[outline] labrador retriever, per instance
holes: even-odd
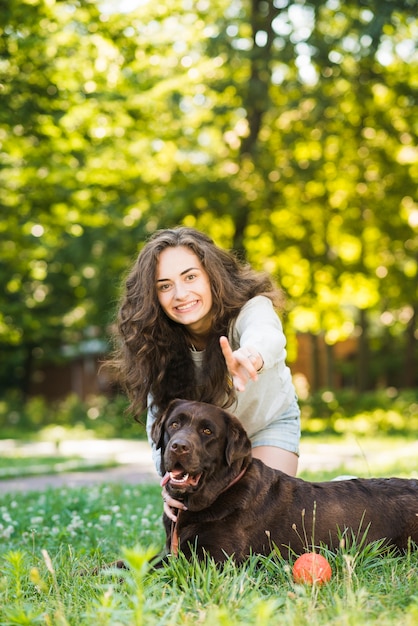
[[[231,557],[239,564],[251,554],[269,555],[276,548],[287,558],[322,545],[334,549],[353,540],[369,543],[382,539],[387,546],[393,546],[403,551],[418,541],[418,480],[396,478],[352,479],[339,482],[307,482],[270,468],[257,459],[252,458],[250,441],[239,420],[228,412],[212,405],[194,401],[174,400],[161,418],[154,423],[152,437],[161,452],[163,475],[162,484],[173,498],[183,501],[188,509],[179,511],[176,528],[164,513],[168,553],[177,552],[177,546],[188,559],[194,551],[201,559],[208,553],[218,564]]]

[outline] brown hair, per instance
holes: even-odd
[[[257,295],[264,295],[270,298],[277,308],[281,303],[281,292],[267,274],[257,272],[248,265],[239,261],[234,253],[217,247],[207,235],[192,228],[179,227],[155,232],[141,250],[127,277],[118,315],[115,337],[117,347],[111,364],[117,368],[119,381],[130,399],[130,408],[137,420],[147,405],[148,394],[152,395],[154,411],[158,414],[164,410],[171,399],[180,398],[203,401],[227,407],[235,400],[235,393],[228,381],[227,369],[219,344],[219,337],[227,334],[231,323],[238,315],[243,305],[251,298]],[[198,388],[185,328],[167,317],[158,301],[155,282],[159,254],[168,247],[186,246],[198,257],[209,278],[213,300],[211,336],[206,348],[203,366],[204,388]]]

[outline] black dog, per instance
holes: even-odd
[[[162,455],[162,468],[165,475],[162,482],[170,496],[184,502],[188,510],[180,511],[174,534],[170,520],[164,515],[168,551],[175,552],[173,537],[177,537],[179,547],[188,559],[194,549],[200,558],[207,552],[219,564],[231,556],[239,563],[251,554],[269,555],[276,546],[287,559],[292,553],[299,554],[321,544],[337,549],[343,537],[349,542],[353,537],[370,543],[383,538],[388,546],[394,546],[403,551],[412,542],[418,544],[418,481],[414,479],[357,479],[338,482],[306,482],[270,468],[257,459],[252,459],[250,442],[238,419],[220,408],[204,403],[175,399],[160,420],[154,424],[152,436]]]

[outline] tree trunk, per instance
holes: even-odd
[[[21,383],[20,387],[25,401],[29,395],[32,373],[33,359],[33,350],[35,346],[32,344],[28,344],[25,348],[25,356],[22,369]]]
[[[271,79],[273,54],[272,56],[271,49],[275,35],[271,24],[279,12],[272,2],[267,3],[263,0],[251,0],[250,24],[252,33],[252,48],[250,60],[250,73],[247,90],[243,99],[249,131],[247,137],[243,138],[240,149],[239,163],[241,167],[248,158],[252,163],[256,163],[256,150],[263,117],[269,106],[269,91]],[[247,201],[243,199],[242,203],[236,207],[234,217],[235,231],[233,243],[233,247],[241,256],[245,257],[245,231],[249,223],[250,207]],[[259,42],[260,33],[265,33],[266,41]]]
[[[311,383],[312,387],[312,391],[315,392],[319,390],[321,385],[320,366],[319,349],[318,340],[318,336],[314,334],[310,334],[311,342],[311,365],[312,379]]]
[[[363,392],[369,388],[370,381],[369,370],[369,364],[370,360],[369,353],[368,326],[367,311],[364,309],[359,309],[359,324],[361,329],[361,333],[359,337],[358,348],[358,357],[357,380],[357,388],[359,392]]]
[[[417,339],[416,335],[417,329],[417,319],[418,317],[416,304],[413,308],[413,313],[409,321],[405,332],[406,340],[405,344],[404,367],[404,374],[402,387],[410,388],[415,387],[418,382],[417,377]]]
[[[331,390],[335,388],[335,366],[334,357],[333,346],[325,343],[326,353],[326,384],[327,388]]]

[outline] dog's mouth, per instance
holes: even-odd
[[[202,473],[200,473],[193,475],[186,471],[182,466],[178,464],[171,471],[167,471],[166,473],[161,481],[161,486],[164,486],[169,483],[176,489],[183,489],[192,488],[197,486],[202,476]]]

